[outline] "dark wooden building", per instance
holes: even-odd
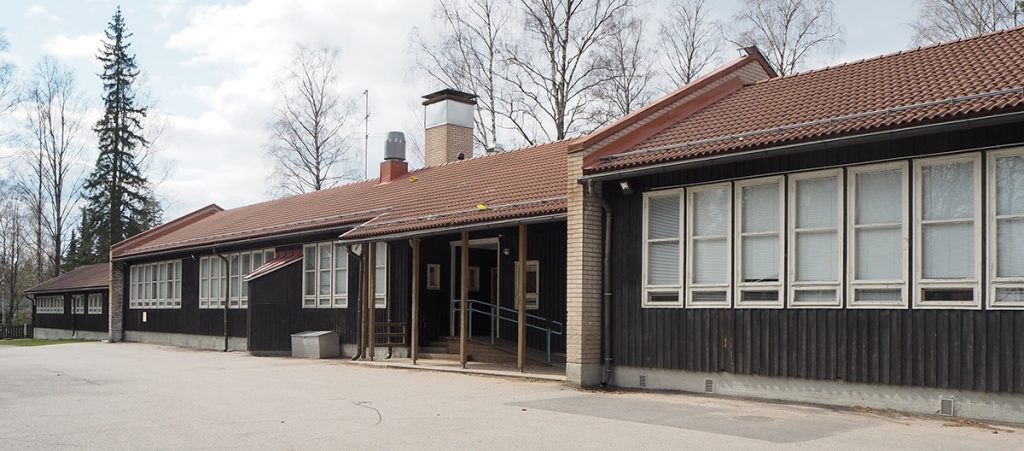
[[[81,267],[44,282],[25,291],[33,300],[32,321],[34,338],[54,339],[59,338],[108,339],[108,306],[109,268],[107,264],[96,264]]]
[[[1024,31],[1018,29],[778,78],[754,48],[747,55],[579,142],[573,150],[583,160],[582,184],[593,196],[568,215],[587,221],[587,202],[604,201],[611,223],[610,263],[603,275],[611,296],[606,303],[599,376],[603,382],[619,386],[686,390],[928,412],[951,409],[958,415],[1005,420],[1024,417],[1024,195]]]

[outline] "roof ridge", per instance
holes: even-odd
[[[997,35],[1015,32],[1024,32],[1024,25],[1020,25],[1015,27],[992,31],[968,37],[964,37],[936,43],[907,48],[896,51],[844,62],[822,66],[782,76],[774,77],[755,82],[754,84],[759,84],[768,83],[774,80],[776,81],[785,80],[859,64],[918,52],[986,38]]]

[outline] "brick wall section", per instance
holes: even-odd
[[[588,196],[585,187],[577,182],[582,176],[583,151],[568,156],[568,196],[569,210],[567,222],[567,351],[567,364],[583,366],[599,364],[601,355],[602,222],[603,212],[599,199],[601,187],[595,186],[596,191]],[[600,381],[572,381],[588,385]]]
[[[123,264],[111,262],[110,264],[109,295],[108,322],[109,340],[113,342],[123,341],[123,317],[124,295],[123,291],[124,283]]]
[[[425,130],[424,166],[435,166],[456,160],[459,153],[463,153],[467,159],[472,156],[473,144],[473,132],[472,128],[448,124],[443,124]]]

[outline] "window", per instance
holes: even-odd
[[[737,242],[735,271],[737,275],[737,307],[783,307],[782,284],[782,275],[784,267],[782,238],[784,202],[783,181],[782,176],[736,182],[735,199],[737,215]]]
[[[427,290],[440,290],[441,270],[441,264],[426,264],[426,272]]]
[[[99,293],[88,294],[88,314],[102,314],[103,306],[103,294]]]
[[[181,261],[165,261],[161,262],[133,265],[129,270],[129,309],[148,309],[181,308]]]
[[[537,310],[539,307],[539,260],[528,260],[526,264],[526,310]],[[518,279],[519,271],[519,263],[517,260],[514,265],[515,277],[515,289],[517,294],[515,303],[517,310],[519,306],[518,286],[519,287]]]
[[[913,305],[918,308],[948,308],[953,307],[980,308],[980,293],[981,229],[980,225],[981,199],[981,174],[980,153],[964,156],[942,157],[915,161],[915,231],[914,235],[916,290]]]
[[[376,243],[375,262],[375,293],[374,302],[375,308],[387,308],[387,294],[388,282],[387,273],[388,247],[387,243],[381,242]]]
[[[346,308],[348,304],[348,253],[346,247],[329,242],[304,245],[303,282],[303,308]]]
[[[469,267],[469,285],[468,289],[472,292],[480,292],[480,267],[474,266]]]
[[[849,168],[848,237],[847,262],[849,283],[847,294],[847,306],[851,308],[906,308],[908,304],[907,294],[909,238],[908,164],[904,162]]]
[[[78,315],[85,314],[85,300],[83,295],[72,295],[72,302],[73,314]]]
[[[1024,149],[1018,148],[990,153],[988,179],[989,186],[988,207],[989,279],[988,308],[996,309],[1024,307]]]
[[[64,300],[63,296],[42,296],[36,298],[36,314],[64,314]]]
[[[725,183],[689,188],[687,190],[687,246],[689,250],[686,268],[686,306],[692,308],[727,308],[731,306],[731,292],[730,287],[732,271],[731,253],[732,193],[731,183]]]
[[[275,259],[275,249],[261,249],[259,250],[242,252],[222,255],[228,261],[228,265],[224,266],[224,260],[218,256],[208,256],[200,258],[200,270],[199,274],[200,290],[200,309],[222,309],[224,305],[225,290],[230,290],[229,309],[243,309],[248,307],[249,295],[249,282],[244,279],[266,262]]]
[[[821,308],[825,307],[842,308],[841,281],[843,230],[843,192],[842,173],[839,169],[795,174],[789,177],[789,227],[788,246],[789,308]]]
[[[682,220],[682,190],[672,190],[663,192],[644,193],[643,239],[644,243],[643,254],[644,294],[642,305],[646,307],[679,307],[683,305],[680,295],[681,285],[681,276],[682,246],[680,241]]]

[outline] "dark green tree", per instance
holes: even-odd
[[[106,38],[98,58],[104,67],[100,75],[103,85],[104,116],[93,127],[98,136],[99,154],[95,167],[85,183],[86,204],[83,210],[82,226],[78,245],[80,253],[88,251],[88,255],[82,255],[82,264],[107,261],[111,245],[155,226],[160,220],[162,209],[153,194],[151,186],[139,166],[137,155],[149,144],[143,133],[142,121],[147,113],[147,107],[138,104],[135,93],[135,84],[139,71],[128,40],[132,35],[127,29],[119,6],[105,32]]]

